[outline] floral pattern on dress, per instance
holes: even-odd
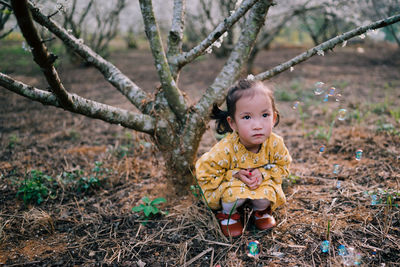
[[[285,197],[281,187],[282,179],[289,175],[289,166],[292,160],[287,150],[281,137],[273,133],[262,145],[258,153],[249,152],[241,143],[236,133],[230,133],[214,146],[211,150],[200,157],[196,164],[196,178],[202,190],[210,208],[217,210],[221,208],[221,201],[226,202],[233,202],[239,198],[262,199],[266,198],[271,201],[273,210],[277,207],[285,203]],[[251,190],[241,180],[234,177],[233,174],[243,168],[259,168],[263,176],[263,181],[257,189]],[[276,166],[270,170],[265,169],[261,167],[267,164],[275,164]]]

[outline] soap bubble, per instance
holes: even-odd
[[[342,255],[343,263],[346,266],[352,266],[356,265],[357,266],[361,264],[362,257],[360,253],[354,250],[354,248],[350,247],[349,249],[348,247],[347,253],[346,255]]]
[[[250,241],[247,245],[247,255],[250,257],[258,257],[261,251],[260,244],[259,242],[255,240],[256,241]]]
[[[325,240],[321,243],[320,248],[323,253],[327,253],[329,250],[329,241],[327,240]]]
[[[22,43],[22,48],[23,50],[28,52],[32,51],[32,49],[24,40]]]
[[[329,94],[326,94],[324,97],[323,102],[327,102],[329,99]]]
[[[338,248],[338,253],[340,256],[344,256],[348,255],[348,253],[346,247],[343,245],[339,245]]]
[[[356,151],[355,158],[358,162],[359,161],[362,159],[362,155],[363,151],[360,149]]]
[[[299,101],[295,101],[295,102],[292,107],[292,109],[296,110],[300,104],[300,102]]]
[[[343,96],[339,93],[337,93],[335,97],[337,98],[335,100],[337,101],[335,102],[339,102],[341,97]]]
[[[377,253],[376,249],[373,249],[373,251],[371,253],[373,257],[375,257]]]
[[[339,189],[340,189],[341,185],[341,181],[337,181],[336,188]]]
[[[319,148],[319,152],[320,154],[325,152],[325,146],[323,145],[322,144]]]
[[[338,164],[334,164],[333,167],[333,171],[332,171],[334,174],[338,174],[340,171],[340,165]]]
[[[379,204],[379,201],[377,195],[371,195],[371,200],[372,198],[371,203],[371,205],[375,205]]]
[[[317,82],[316,84],[315,82],[314,88],[315,86],[314,93],[316,95],[321,95],[324,91],[325,84],[322,82]]]
[[[342,121],[346,119],[347,115],[347,110],[345,109],[340,109],[338,112],[338,120]]]
[[[331,87],[328,92],[329,97],[330,96],[334,96],[335,94],[336,88],[335,87]]]

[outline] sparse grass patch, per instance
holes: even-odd
[[[392,117],[397,122],[395,123],[400,123],[400,107],[393,107],[395,108],[391,108],[389,111],[389,112]]]
[[[400,137],[400,132],[398,128],[396,128],[393,124],[385,122],[381,120],[378,121],[377,130],[379,132],[384,132],[395,135],[399,135]]]

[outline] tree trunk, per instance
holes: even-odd
[[[165,162],[166,166],[168,182],[178,195],[182,195],[187,194],[189,187],[195,183],[194,172],[194,166],[196,159],[196,154],[202,137],[206,129],[205,121],[196,121],[197,113],[188,113],[186,117],[185,121],[172,124],[168,124],[167,128],[159,128],[154,137],[154,141],[161,153]]]

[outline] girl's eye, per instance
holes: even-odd
[[[250,119],[250,116],[249,115],[246,115],[242,118],[246,120]]]
[[[265,113],[261,116],[266,117],[270,116],[269,115],[268,113]]]

